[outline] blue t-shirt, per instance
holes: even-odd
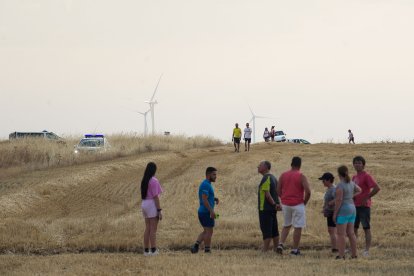
[[[198,208],[198,212],[203,213],[207,213],[210,211],[204,206],[202,198],[202,194],[204,194],[208,196],[208,201],[212,209],[213,207],[213,210],[215,205],[214,196],[214,190],[212,185],[211,182],[206,179],[200,184],[199,191],[199,199],[200,207]]]

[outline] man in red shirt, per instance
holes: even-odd
[[[354,231],[356,236],[357,236],[359,225],[362,224],[364,230],[366,246],[363,256],[369,256],[369,251],[371,244],[370,218],[371,204],[371,198],[379,192],[380,188],[372,176],[365,171],[365,159],[361,156],[357,156],[353,158],[353,164],[355,171],[356,169],[357,174],[352,177],[352,181],[356,183],[360,187],[362,191],[361,193],[354,197],[354,201],[356,208],[356,218],[354,226]]]
[[[284,247],[283,245],[286,240],[292,225],[294,229],[293,238],[293,250],[291,251],[291,255],[301,255],[299,249],[299,245],[301,237],[302,228],[304,228],[306,224],[305,206],[309,200],[311,193],[309,184],[306,177],[300,172],[301,164],[301,157],[293,157],[291,164],[291,170],[285,172],[280,176],[278,185],[277,186],[277,192],[281,199],[284,222],[280,242],[276,251],[282,254]]]

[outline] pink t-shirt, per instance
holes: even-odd
[[[370,193],[372,188],[376,187],[378,185],[377,184],[373,178],[367,172],[363,171],[354,176],[353,177],[352,179],[361,189],[362,190],[360,194],[354,197],[354,202],[355,206],[359,207],[363,206],[367,207],[371,207],[371,199],[368,199],[365,205],[362,204],[363,199],[367,197]]]
[[[152,177],[149,182],[148,187],[146,199],[152,199],[156,196],[160,195],[163,191],[161,186],[157,178],[153,177]]]
[[[302,173],[298,170],[289,170],[291,171],[284,172],[281,176],[279,185],[281,185],[281,200],[283,205],[291,206],[295,206],[304,203],[304,188],[302,184]]]

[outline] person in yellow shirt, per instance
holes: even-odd
[[[242,134],[242,130],[239,127],[237,122],[235,125],[235,129],[234,127],[232,135],[232,140],[234,144],[235,152],[239,152],[240,146],[240,142]]]

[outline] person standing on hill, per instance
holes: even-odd
[[[345,250],[346,236],[348,236],[351,249],[351,258],[357,258],[357,252],[356,237],[354,231],[354,224],[356,216],[356,211],[354,203],[352,199],[355,195],[359,194],[361,190],[355,183],[351,181],[347,166],[340,166],[338,169],[338,174],[341,182],[337,185],[335,193],[335,206],[333,218],[336,224],[337,232],[337,239],[338,255],[335,259],[345,259]]]
[[[232,140],[234,143],[235,152],[239,152],[240,150],[240,143],[242,132],[237,123],[236,122],[235,127],[233,130],[232,136]]]
[[[355,171],[356,169],[357,174],[352,177],[352,180],[361,188],[362,192],[358,195],[354,197],[354,201],[356,208],[356,218],[354,231],[356,236],[358,237],[358,229],[360,224],[362,224],[365,235],[365,240],[366,246],[362,256],[369,256],[369,252],[371,245],[371,238],[372,240],[371,231],[370,221],[371,213],[371,198],[377,194],[380,190],[379,186],[370,174],[365,171],[365,167],[366,161],[362,156],[357,156],[353,158],[353,164]]]
[[[219,199],[214,196],[214,191],[212,183],[216,181],[217,174],[217,170],[213,167],[208,167],[206,170],[206,179],[200,184],[199,189],[199,201],[198,216],[200,224],[203,228],[203,232],[200,233],[194,245],[190,249],[192,254],[198,253],[200,244],[204,242],[204,253],[211,253],[211,241],[213,233],[213,229],[215,225],[216,214],[214,210],[215,204],[219,204]]]
[[[142,202],[141,204],[143,216],[145,220],[144,245],[144,256],[154,256],[159,254],[159,251],[156,246],[156,235],[158,223],[162,218],[161,208],[160,203],[159,196],[163,191],[161,186],[157,178],[155,178],[155,174],[157,169],[155,162],[149,162],[146,167],[141,183],[141,194]],[[151,250],[149,249],[151,244]]]
[[[327,189],[325,193],[324,198],[323,213],[327,220],[328,234],[329,232],[331,243],[331,249],[332,253],[338,252],[336,244],[336,224],[333,218],[334,211],[335,207],[335,194],[336,188],[334,184],[334,176],[330,172],[326,172],[319,178]]]
[[[245,151],[250,151],[250,147],[251,141],[252,130],[249,126],[249,123],[246,123],[246,128],[244,130],[245,149]]]
[[[266,143],[267,142],[269,141],[270,134],[268,128],[266,127],[263,134],[263,137]]]
[[[276,214],[277,210],[281,210],[279,199],[276,192],[277,181],[275,177],[270,173],[271,165],[270,161],[262,161],[258,166],[258,172],[263,176],[261,181],[258,187],[258,202],[259,216],[260,228],[262,232],[263,240],[263,252],[268,251],[271,241],[273,241],[274,251],[276,251],[279,241],[279,235],[277,218]]]
[[[275,134],[275,126],[272,126],[270,132],[270,137],[272,142],[274,142]]]
[[[301,236],[302,228],[304,228],[306,224],[306,220],[305,207],[309,200],[311,195],[310,186],[306,177],[300,172],[301,164],[301,157],[292,157],[291,170],[285,172],[280,176],[278,185],[277,186],[277,192],[281,199],[284,218],[284,222],[280,242],[277,248],[277,253],[282,253],[284,249],[284,245],[292,225],[294,226],[293,241],[293,248],[290,254],[294,256],[301,255],[299,247]]]
[[[354,136],[351,130],[349,128],[348,132],[349,136],[348,135],[349,145],[351,143],[355,144],[354,140]]]

